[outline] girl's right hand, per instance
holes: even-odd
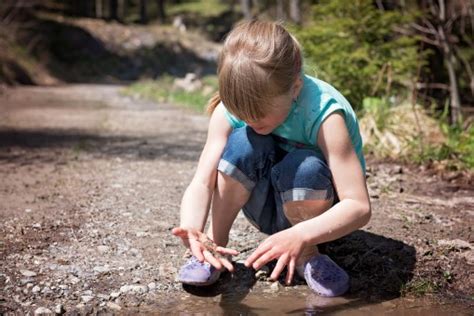
[[[208,262],[217,269],[221,270],[223,266],[233,273],[234,268],[230,261],[224,255],[236,255],[240,252],[229,248],[218,246],[203,233],[196,229],[188,228],[176,227],[171,231],[174,235],[181,238],[186,247],[190,249],[192,253],[199,261],[203,262],[204,260]]]

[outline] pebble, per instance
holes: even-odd
[[[117,304],[112,302],[108,302],[107,305],[107,307],[113,310],[119,311],[121,310],[121,306]]]
[[[74,276],[70,276],[69,281],[71,282],[69,283],[76,284],[80,282],[80,279]]]
[[[54,313],[59,314],[64,314],[65,312],[65,310],[62,304],[57,304],[54,309]]]
[[[20,273],[24,276],[29,277],[33,277],[37,276],[37,273],[34,272],[29,270],[20,270]]]
[[[83,295],[82,297],[81,295],[81,300],[85,303],[87,303],[91,301],[92,299],[93,301],[94,296],[90,295]]]
[[[268,266],[263,266],[262,268],[258,270],[255,274],[255,278],[259,280],[266,280],[268,277],[270,272],[270,268],[269,270]]]
[[[103,253],[107,253],[108,252],[110,248],[109,247],[104,245],[101,245],[97,247],[98,251],[103,254]]]
[[[140,294],[145,293],[148,291],[148,287],[143,285],[125,285],[120,288],[120,292],[125,293],[133,293]]]
[[[279,291],[280,289],[280,285],[278,281],[274,282],[270,285],[270,292],[275,293]]]
[[[107,274],[110,270],[108,266],[97,266],[93,268],[94,271],[98,273],[102,273]]]
[[[40,287],[36,285],[36,286],[33,287],[31,291],[33,292],[31,293],[37,293],[41,291],[41,288]]]
[[[156,283],[154,282],[150,282],[148,285],[148,289],[151,290],[157,289],[156,288]]]
[[[49,314],[50,315],[54,313],[49,309],[44,307],[40,307],[36,309],[34,313],[36,315],[47,315]]]
[[[119,291],[117,292],[111,292],[110,295],[111,298],[116,298],[120,296],[121,294],[121,292]]]

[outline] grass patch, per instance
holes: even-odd
[[[194,110],[198,112],[203,113],[208,102],[213,93],[217,90],[217,76],[206,76],[201,79],[201,88],[197,89],[194,91],[185,91],[184,89],[178,88],[174,85],[174,78],[170,76],[164,76],[157,80],[144,81],[133,84],[122,91],[122,93],[126,95],[150,100],[161,103],[170,103],[186,107]]]
[[[435,293],[439,290],[439,286],[435,282],[428,280],[416,280],[418,281],[411,282],[405,285],[402,289],[402,295],[405,296],[409,294],[411,294],[420,297],[430,293]]]
[[[198,15],[202,17],[212,17],[221,15],[224,11],[229,10],[229,5],[223,1],[217,0],[213,0],[203,1],[195,0],[189,1],[183,1],[180,3],[171,5],[167,7],[167,13],[171,15],[189,14],[194,14]]]

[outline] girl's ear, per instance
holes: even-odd
[[[293,86],[292,98],[295,100],[297,99],[300,92],[303,86],[303,81],[301,77],[299,76],[298,76]]]

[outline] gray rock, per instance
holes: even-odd
[[[110,248],[109,247],[104,245],[101,245],[97,247],[98,251],[103,254],[108,252]]]
[[[94,296],[90,295],[83,295],[82,297],[81,295],[81,300],[85,303],[87,303],[94,299]]]
[[[93,268],[94,271],[98,273],[102,273],[106,274],[109,273],[110,270],[108,266],[107,265],[105,266],[97,266]]]
[[[156,288],[156,283],[154,282],[150,282],[148,285],[148,289],[151,290],[157,289]]]
[[[116,298],[120,296],[121,294],[121,292],[119,291],[117,292],[111,292],[110,295],[111,298]]]
[[[49,309],[44,307],[40,307],[36,309],[34,313],[36,315],[51,315],[54,313]]]
[[[121,310],[121,306],[117,304],[112,302],[108,302],[106,306],[110,309],[117,311],[120,311]]]
[[[65,312],[65,310],[62,304],[57,304],[54,309],[54,313],[58,314],[61,315],[59,314],[64,314]]]
[[[147,292],[148,291],[148,287],[143,285],[125,285],[120,288],[120,292],[125,293],[123,294],[127,293],[142,294]]]
[[[270,291],[271,293],[275,293],[279,291],[280,289],[280,285],[278,281],[274,282],[270,285]]]
[[[31,291],[33,293],[37,293],[41,291],[41,288],[37,285],[33,287]]]
[[[37,276],[37,273],[34,272],[29,270],[20,270],[20,273],[24,276],[29,277],[33,277]]]

